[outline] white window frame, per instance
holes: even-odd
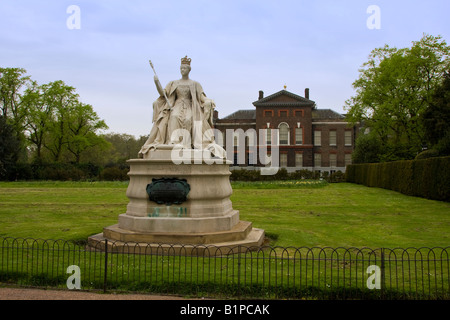
[[[337,167],[337,154],[333,153],[330,153],[329,155],[330,167]]]
[[[285,122],[281,122],[278,126],[279,134],[279,139],[278,137],[279,145],[290,145],[290,129],[289,125]],[[282,133],[281,128],[284,124],[287,128],[287,143],[281,143],[281,139]]]
[[[272,130],[271,128],[267,128],[266,131],[266,145],[270,145],[272,142]]]
[[[344,135],[344,145],[347,146],[352,146],[352,132],[349,130],[345,130]]]
[[[322,139],[321,130],[314,130],[314,146],[321,146]]]
[[[314,167],[322,167],[322,157],[321,153],[315,153],[314,156]],[[318,163],[319,161],[319,165]]]
[[[303,145],[303,129],[302,127],[298,127],[296,128],[295,129],[295,144],[298,145]],[[297,143],[297,134],[299,131],[301,138],[301,143]]]
[[[303,167],[303,153],[299,153],[299,152],[295,154],[295,166],[301,168]]]
[[[337,146],[337,131],[335,130],[330,130],[329,133],[329,146]],[[333,136],[332,134],[333,132]]]
[[[281,167],[287,167],[288,165],[288,157],[287,153],[280,153],[279,158],[280,156],[280,162],[279,160],[280,166]]]

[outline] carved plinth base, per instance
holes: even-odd
[[[198,254],[200,245],[204,250],[206,246],[219,250],[217,254],[224,254],[223,250],[233,253],[236,247],[257,247],[263,244],[264,236],[264,230],[253,228],[250,222],[240,221],[238,211],[233,209],[230,198],[232,191],[229,179],[229,161],[223,160],[219,161],[208,157],[208,153],[202,153],[192,150],[184,150],[177,154],[183,158],[183,163],[179,163],[179,158],[174,161],[172,148],[167,147],[160,150],[152,151],[142,159],[134,159],[127,161],[130,165],[129,177],[130,181],[127,191],[127,196],[129,200],[126,213],[120,215],[117,225],[104,228],[103,232],[87,239],[90,247],[99,250],[105,247],[106,239],[111,250],[121,252],[156,253],[148,249],[165,248],[173,253]],[[165,205],[150,201],[147,192],[147,186],[153,179],[172,178],[185,179],[190,187],[186,201],[176,205]]]
[[[89,237],[88,241],[88,245],[90,249],[101,251],[108,250],[108,252],[138,254],[191,255],[216,256],[231,254],[253,250],[257,250],[263,244],[264,238],[264,230],[256,228],[252,228],[251,223],[242,221],[231,230],[224,232],[202,233],[149,233],[135,232],[121,229],[116,225],[105,228],[103,233]]]

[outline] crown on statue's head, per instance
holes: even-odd
[[[183,58],[181,58],[181,64],[185,64],[190,65],[191,62],[191,58],[189,58],[186,56]]]

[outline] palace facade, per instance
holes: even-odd
[[[228,158],[234,162],[231,169],[242,168],[255,170],[265,166],[259,156],[259,148],[265,148],[271,154],[271,146],[274,142],[278,142],[279,166],[285,168],[290,172],[304,169],[334,172],[339,170],[344,172],[346,165],[351,163],[351,158],[355,143],[357,128],[351,125],[345,120],[345,116],[330,109],[317,109],[314,101],[310,100],[308,87],[303,97],[285,90],[280,91],[265,97],[263,92],[259,91],[258,99],[253,104],[254,108],[237,111],[225,117],[220,119],[215,111],[214,120],[215,129],[219,130],[224,138],[223,143],[227,150]]]

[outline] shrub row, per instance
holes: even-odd
[[[347,166],[346,171],[346,181],[365,185],[371,187],[378,187],[397,191],[407,195],[423,197],[429,199],[446,201],[450,201],[450,157],[437,157],[417,160],[404,160],[392,162],[364,164],[355,164]]]
[[[15,181],[34,180],[50,180],[69,181],[92,180],[121,181],[125,181],[129,179],[127,174],[129,170],[129,166],[125,164],[113,164],[103,167],[89,163],[85,164],[55,163],[17,163],[13,169],[9,173],[5,180]],[[298,170],[294,172],[289,172],[284,168],[280,168],[276,174],[272,175],[262,175],[259,170],[236,169],[231,171],[231,175],[230,179],[233,181],[269,181],[311,179],[323,179],[329,182],[340,182],[345,181],[345,175],[340,171],[334,172],[322,171]]]
[[[345,181],[345,175],[341,171],[337,171],[330,174],[330,172],[326,171],[321,172],[319,171],[313,171],[305,169],[292,172],[288,172],[286,168],[280,168],[276,174],[272,175],[262,175],[260,171],[258,170],[235,169],[231,171],[231,175],[230,179],[233,181],[262,181],[289,180],[312,179],[323,179],[329,182],[341,182]]]
[[[130,170],[126,165],[115,164],[104,167],[90,163],[82,164],[60,163],[17,163],[14,168],[13,167],[3,179],[12,181],[35,180],[50,180],[69,181],[92,180],[100,180],[121,181],[128,180],[127,172]]]

